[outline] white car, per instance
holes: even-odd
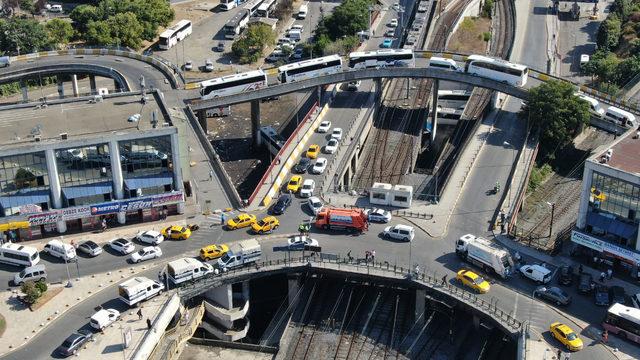
[[[391,219],[392,217],[391,212],[387,211],[383,209],[375,208],[371,209],[369,209],[365,210],[365,213],[368,217],[369,222],[388,223]]]
[[[302,34],[304,28],[305,27],[301,24],[294,24],[294,26],[293,24],[289,30],[299,30]]]
[[[338,141],[342,139],[343,132],[341,128],[334,128],[331,134],[331,138],[338,140]]]
[[[162,251],[160,247],[154,246],[148,246],[150,247],[145,247],[137,252],[131,255],[131,259],[133,263],[139,263],[139,262],[158,258],[162,255]]]
[[[305,198],[308,197],[312,196],[315,189],[315,181],[312,179],[305,179],[300,190],[300,196]]]
[[[320,245],[319,244],[317,240],[310,238],[306,236],[295,236],[288,239],[288,246],[289,250],[303,250],[305,246],[312,246],[316,247]]]
[[[318,214],[324,205],[323,204],[320,200],[319,198],[313,196],[308,199],[307,203],[312,212],[316,215]]]
[[[317,130],[318,133],[324,133],[328,132],[331,127],[331,122],[329,121],[322,121],[318,127]]]
[[[407,242],[412,241],[415,235],[414,228],[411,226],[400,224],[392,226],[386,227],[383,232],[383,236],[388,239],[393,238],[393,239],[407,241]]]
[[[398,20],[399,19],[395,18],[390,21],[389,26],[393,27],[397,27],[398,25]]]
[[[130,241],[121,237],[110,242],[109,245],[114,251],[118,252],[123,255],[129,254],[135,251],[135,245]]]
[[[207,59],[205,62],[205,71],[208,72],[212,72],[214,69],[214,65],[212,60],[211,59]]]
[[[90,325],[93,329],[101,331],[116,321],[120,318],[120,312],[114,309],[101,309],[93,315],[90,319]]]
[[[187,60],[184,65],[184,70],[187,71],[191,71],[193,68],[193,62],[191,60]]]
[[[332,138],[327,142],[323,150],[324,153],[331,154],[335,153],[338,147],[339,143],[338,139]]]
[[[318,158],[314,164],[311,170],[312,173],[317,174],[321,174],[325,171],[327,164],[327,159],[325,158]]]
[[[139,242],[148,244],[153,245],[157,245],[163,242],[164,241],[164,237],[160,232],[152,230],[149,231],[141,232],[139,232],[136,236],[136,238]]]

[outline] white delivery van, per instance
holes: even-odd
[[[232,268],[255,262],[259,260],[261,256],[261,247],[256,239],[250,239],[231,245],[229,250],[222,257],[218,259],[217,267],[223,271]]]
[[[149,279],[145,277],[135,277],[124,282],[119,285],[119,298],[124,302],[130,306],[133,306],[140,302],[147,300],[161,293],[164,289],[164,285],[154,280]]]
[[[213,268],[211,265],[192,258],[182,258],[168,263],[166,271],[169,279],[176,285],[180,284],[184,282],[197,279],[213,273]]]
[[[596,116],[599,117],[603,117],[605,110],[600,106],[599,102],[595,99],[585,95],[585,94],[578,92],[574,93],[574,95],[578,97],[580,99],[585,101],[589,104],[591,113]]]
[[[62,5],[51,5],[49,9],[50,12],[53,12],[62,13],[63,11]]]
[[[14,275],[13,283],[16,285],[21,285],[26,282],[31,281],[35,282],[41,280],[46,280],[47,276],[45,265],[36,265],[34,266],[28,267],[22,270],[21,272]]]
[[[538,283],[546,284],[551,280],[552,272],[548,269],[541,265],[523,265],[520,269],[520,273],[524,276]]]
[[[305,3],[300,6],[297,17],[299,18],[297,19],[305,19],[307,15],[308,11],[308,5],[309,4]]]
[[[44,252],[49,254],[55,257],[68,261],[76,258],[76,252],[74,247],[70,244],[66,244],[59,240],[51,240],[46,244],[44,248]]]
[[[624,110],[611,106],[606,111],[603,117],[607,120],[617,124],[623,126],[631,127],[635,125],[635,116],[632,114]]]
[[[120,312],[114,309],[101,309],[93,315],[90,319],[90,326],[94,329],[101,331],[116,321],[120,318]]]
[[[460,71],[462,70],[453,59],[451,59],[440,57],[431,57],[429,60],[429,65],[427,66],[445,70]]]

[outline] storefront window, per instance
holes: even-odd
[[[56,150],[56,159],[60,183],[65,204],[65,206],[71,206],[88,205],[108,201],[112,198],[112,184],[111,159],[108,144],[98,144],[89,146]]]
[[[170,135],[152,138],[140,139],[119,142],[120,152],[122,156],[122,164],[123,176],[125,179],[138,177],[172,171],[172,156]]]
[[[640,207],[640,188],[636,185],[595,172],[593,172],[592,185],[590,200],[590,206],[604,212],[637,222],[636,215]]]
[[[16,215],[27,211],[31,212],[38,211],[38,209],[47,210],[50,204],[49,193],[49,182],[45,156],[44,152],[36,152],[11,156],[0,157],[0,217]],[[26,209],[31,206],[35,206],[39,209],[32,208]]]

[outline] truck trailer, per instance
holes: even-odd
[[[456,254],[460,257],[469,262],[480,267],[486,272],[492,271],[505,279],[512,273],[514,265],[513,259],[508,251],[500,247],[488,240],[471,234],[466,234],[459,238],[456,243]]]
[[[317,214],[315,225],[316,227],[324,230],[333,229],[361,232],[368,230],[368,220],[367,216],[362,209],[324,208]]]

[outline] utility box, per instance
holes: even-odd
[[[413,188],[412,186],[402,185],[396,185],[393,187],[391,201],[390,205],[397,207],[410,208],[412,203]]]
[[[393,188],[391,184],[385,183],[374,183],[370,191],[370,203],[378,205],[390,205],[391,201]]]

